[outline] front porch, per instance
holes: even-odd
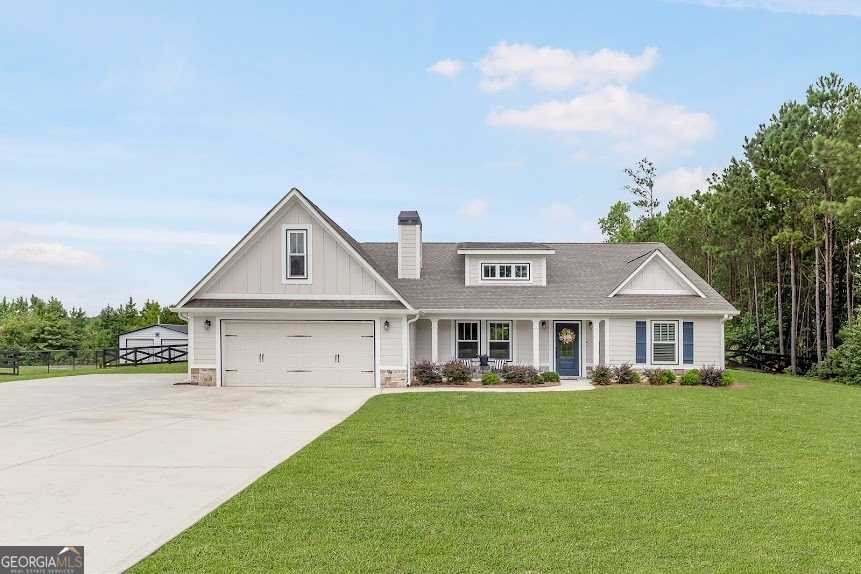
[[[456,359],[468,359],[476,361],[484,354],[491,360],[504,360],[509,363],[533,365],[540,371],[556,371],[563,377],[584,377],[589,375],[594,365],[606,362],[606,351],[609,347],[609,319],[605,317],[575,316],[482,316],[466,314],[462,316],[424,316],[410,324],[409,335],[410,362],[425,359],[438,363]]]

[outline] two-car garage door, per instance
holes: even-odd
[[[225,320],[222,324],[222,380],[224,385],[233,386],[339,387],[375,387],[374,367],[374,323],[370,321],[253,321]]]

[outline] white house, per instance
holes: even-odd
[[[723,364],[724,321],[739,312],[661,243],[424,243],[421,219],[416,211],[401,211],[397,221],[397,243],[359,243],[295,188],[275,206],[173,308],[189,321],[189,378],[202,384],[241,386],[395,386],[408,384],[412,362],[425,358],[438,361],[483,355],[558,372],[563,376],[585,376],[595,364],[630,363],[639,368],[661,366],[679,371],[709,364]]]

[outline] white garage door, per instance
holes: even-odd
[[[235,386],[341,387],[371,387],[375,386],[374,367],[374,324],[370,321],[249,321],[227,320],[222,323],[222,379],[224,385]]]

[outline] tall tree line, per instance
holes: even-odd
[[[626,170],[635,184],[629,187],[642,211],[640,218],[632,220],[630,204],[619,201],[599,223],[610,241],[663,241],[743,313],[728,326],[728,345],[772,351],[790,355],[794,373],[800,355],[827,362],[835,349],[855,322],[855,286],[859,267],[858,244],[861,227],[861,95],[857,86],[834,74],[822,77],[809,87],[802,101],[787,101],[743,143],[743,157],[733,157],[723,171],[710,177],[708,190],[695,192],[690,198],[681,197],[670,201],[662,214],[650,194],[645,202],[643,190],[651,190],[655,171],[649,160],[643,159],[636,170]]]
[[[89,317],[79,308],[66,309],[62,302],[53,297],[46,300],[33,295],[29,298],[20,297],[10,300],[4,297],[0,302],[0,349],[39,350],[96,349],[116,346],[119,334],[157,323],[168,324],[179,324],[184,323],[177,314],[155,301],[147,300],[140,309],[131,298],[124,304],[116,307],[108,305],[93,317]]]

